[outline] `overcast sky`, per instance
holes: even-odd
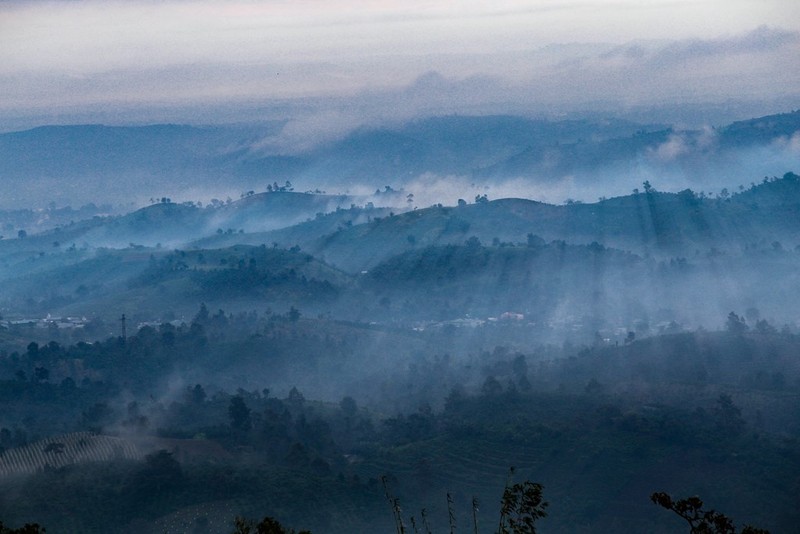
[[[0,130],[95,115],[113,119],[113,109],[126,120],[159,122],[177,116],[191,122],[189,108],[204,107],[196,121],[240,120],[236,106],[256,103],[321,102],[335,97],[339,111],[329,111],[339,119],[344,101],[364,115],[381,115],[381,108],[406,108],[407,114],[420,113],[518,110],[546,106],[567,110],[601,101],[630,106],[682,102],[721,102],[727,100],[767,100],[797,96],[800,79],[800,2],[789,0],[542,0],[538,1],[408,0],[401,2],[316,0],[195,2],[185,1],[0,1]]]

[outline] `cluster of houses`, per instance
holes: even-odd
[[[90,320],[85,317],[68,317],[52,316],[49,314],[43,318],[21,318],[4,320],[0,320],[0,325],[9,328],[16,326],[26,327],[33,327],[45,329],[59,328],[60,329],[73,329],[84,328]]]

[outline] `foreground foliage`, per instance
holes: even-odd
[[[22,527],[16,529],[5,526],[1,520],[0,523],[0,534],[45,534],[46,529],[35,523],[31,524],[26,524]]]
[[[257,518],[266,512],[284,524],[300,525],[316,533],[391,531],[393,522],[381,501],[380,476],[385,473],[406,510],[427,509],[425,521],[416,513],[417,530],[446,531],[451,515],[469,518],[483,530],[500,522],[480,515],[476,503],[495,503],[506,486],[503,473],[509,464],[515,465],[520,479],[537,480],[548,488],[547,527],[573,532],[628,530],[667,534],[670,519],[629,504],[651,493],[653,480],[677,494],[699,494],[746,520],[778,533],[798,524],[796,472],[800,471],[797,335],[766,330],[680,333],[633,340],[617,346],[600,341],[590,346],[539,346],[524,354],[514,343],[466,347],[477,343],[458,329],[417,333],[292,316],[262,319],[201,313],[192,325],[145,327],[132,336],[91,344],[26,343],[0,360],[0,465],[13,464],[26,477],[0,479],[0,517],[14,525],[36,522],[72,532],[159,531],[226,531],[233,516]],[[67,458],[73,434],[111,447],[107,452]],[[344,368],[361,370],[363,379],[339,385],[345,396],[323,390]],[[213,382],[247,372],[248,389]],[[512,328],[499,324],[484,332],[502,336]],[[190,374],[204,365],[215,372],[213,377]],[[523,517],[508,515],[505,527],[527,522]],[[121,453],[136,445],[139,455],[115,454],[114,442]],[[397,363],[390,374],[380,359]],[[169,383],[170,376],[182,376],[181,385]],[[354,354],[371,354],[372,364]]]
[[[234,521],[235,529],[232,534],[312,534],[305,530],[297,532],[293,529],[288,529],[275,519],[271,517],[267,516],[257,523],[253,521],[238,517]]]
[[[714,510],[703,510],[703,501],[697,496],[677,500],[673,500],[671,496],[663,492],[656,492],[651,495],[651,501],[675,513],[686,521],[689,525],[691,534],[736,534],[737,530],[732,519],[721,513]],[[739,532],[743,534],[769,534],[769,531],[746,525]]]

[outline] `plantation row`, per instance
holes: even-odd
[[[144,457],[133,444],[126,440],[114,437],[98,435],[88,432],[77,432],[49,438],[29,444],[25,446],[8,449],[0,453],[0,476],[6,477],[16,475],[33,473],[48,468],[59,468],[69,465],[87,462],[101,462],[116,459],[139,459]]]

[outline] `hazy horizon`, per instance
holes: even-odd
[[[418,0],[401,6],[363,2],[227,2],[124,2],[91,0],[74,2],[6,2],[0,6],[0,131],[20,130],[41,125],[86,123],[127,124],[177,123],[204,124],[286,120],[289,146],[300,137],[331,138],[359,126],[444,114],[515,114],[553,118],[594,112],[612,116],[647,115],[693,126],[789,110],[800,103],[800,7],[781,2],[623,2],[525,2],[505,0],[489,7],[479,2],[444,4]]]

